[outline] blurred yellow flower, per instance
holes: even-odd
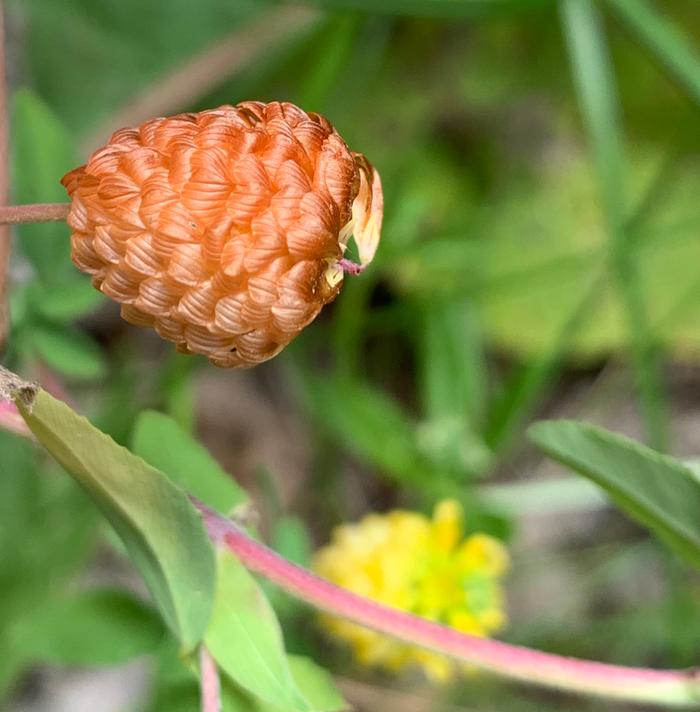
[[[509,565],[508,553],[499,541],[480,532],[463,539],[463,513],[459,503],[445,499],[435,507],[432,519],[417,513],[397,509],[385,515],[369,514],[358,523],[340,525],[333,533],[332,542],[317,552],[313,567],[321,576],[353,592],[400,610],[407,611],[472,635],[487,636],[505,626],[504,598],[500,580]],[[456,663],[442,655],[407,644],[339,618],[324,614],[321,621],[332,634],[350,643],[358,660],[365,665],[381,666],[394,671],[413,664],[419,664],[432,679],[444,682],[454,672]]]

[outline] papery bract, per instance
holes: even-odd
[[[205,354],[215,365],[227,367],[251,366],[271,358],[289,343],[338,293],[344,276],[341,261],[350,235],[354,233],[363,265],[371,260],[378,243],[383,204],[379,175],[362,155],[351,152],[331,124],[318,114],[305,112],[290,103],[246,103],[149,121],[136,128],[120,130],[83,165],[61,179],[72,201],[68,222],[71,228],[73,262],[92,277],[93,285],[121,304],[122,317],[137,326],[150,326],[184,352]]]

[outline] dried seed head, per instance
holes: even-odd
[[[205,354],[216,366],[249,367],[275,356],[337,295],[344,275],[341,260],[351,233],[355,237],[363,266],[372,259],[378,243],[383,205],[379,175],[362,155],[351,152],[327,119],[287,103],[246,102],[211,110],[151,120],[136,128],[117,131],[106,146],[95,152],[86,164],[66,174],[62,181],[72,201],[69,217],[73,262],[90,275],[96,288],[121,303],[121,315],[132,324],[153,327],[160,336],[175,343],[179,351]]]

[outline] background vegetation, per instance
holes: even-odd
[[[12,339],[4,363],[69,399],[119,442],[134,445],[139,413],[151,408],[170,414],[185,433],[196,434],[254,498],[266,539],[287,556],[303,563],[337,523],[398,506],[428,511],[441,496],[458,497],[468,513],[467,526],[506,538],[515,562],[508,586],[511,623],[505,637],[514,642],[623,664],[674,667],[698,664],[697,575],[610,508],[593,487],[544,461],[524,436],[528,422],[543,416],[587,418],[689,459],[698,455],[700,311],[700,163],[697,125],[700,96],[700,11],[693,0],[652,4],[639,0],[520,0],[327,0],[316,5],[293,6],[256,0],[56,0],[14,0],[8,4],[14,202],[65,201],[58,179],[120,126],[158,115],[251,99],[286,99],[329,116],[351,147],[366,154],[382,174],[386,201],[385,229],[377,259],[282,356],[250,372],[221,372],[126,324],[70,263],[65,224],[18,228],[12,272]],[[0,433],[0,696],[11,709],[80,710],[79,694],[96,694],[102,710],[190,710],[161,627],[122,551],[84,495],[28,444]],[[270,590],[289,648],[330,665],[347,700],[366,710],[613,710],[614,704],[522,689],[476,675],[437,690],[416,673],[393,678],[359,668],[311,625],[313,613]],[[121,665],[148,652],[155,684],[146,685],[142,664]],[[151,435],[168,450],[180,440],[179,430]]]

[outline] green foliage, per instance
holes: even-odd
[[[215,584],[215,573],[213,553],[199,516],[183,492],[171,484],[166,477],[92,426],[88,421],[42,390],[37,390],[26,403],[19,397],[16,402],[24,418],[38,440],[51,454],[88,492],[120,536],[140,572],[168,626],[187,649],[192,649],[202,638],[210,616]]]
[[[293,679],[309,702],[312,709],[321,712],[337,712],[348,709],[348,705],[337,690],[330,674],[307,658],[299,656],[289,656],[288,660]],[[260,707],[260,712],[282,712],[278,703],[271,707],[263,703]]]
[[[88,667],[119,664],[138,656],[153,652],[163,639],[165,632],[161,620],[152,608],[125,591],[113,589],[92,589],[61,597],[53,597],[35,613],[22,619],[10,627],[7,640],[16,654],[27,661]]]
[[[215,87],[205,70],[164,113],[253,98],[293,100],[328,115],[354,150],[365,152],[382,173],[387,215],[377,261],[357,280],[348,279],[338,300],[276,361],[250,375],[231,373],[231,414],[247,406],[236,399],[238,379],[273,405],[280,421],[255,420],[265,444],[239,458],[239,433],[226,412],[211,413],[194,358],[173,354],[99,308],[104,299],[70,263],[65,224],[18,227],[12,290],[12,331],[7,361],[16,371],[57,385],[118,442],[128,442],[149,467],[97,434],[67,409],[42,401],[35,425],[125,536],[170,630],[164,633],[155,611],[124,591],[84,590],[82,575],[95,548],[108,549],[89,500],[29,445],[0,434],[0,699],[33,663],[108,665],[149,653],[157,663],[151,712],[198,708],[195,656],[180,657],[182,640],[191,648],[206,631],[223,671],[224,709],[242,712],[345,708],[328,675],[307,659],[284,653],[279,625],[291,649],[320,658],[345,675],[345,660],[322,647],[310,632],[308,612],[257,582],[229,556],[215,591],[213,554],[182,488],[215,509],[237,515],[251,506],[251,498],[191,435],[210,427],[246,484],[269,461],[268,443],[303,450],[304,473],[291,456],[287,483],[262,503],[262,529],[282,554],[304,565],[331,526],[372,509],[408,504],[427,510],[439,496],[456,496],[465,504],[467,529],[517,534],[543,516],[542,539],[569,511],[579,516],[602,505],[583,480],[530,480],[533,462],[522,449],[525,426],[545,403],[549,413],[617,402],[627,383],[626,354],[649,441],[660,448],[676,442],[664,380],[678,380],[679,368],[660,369],[663,362],[695,364],[700,343],[697,118],[700,96],[697,21],[695,0],[666,5],[656,0],[386,0],[314,0],[319,20],[309,33],[293,33],[259,55],[231,64],[230,77]],[[134,116],[143,98],[153,99],[183,64],[203,55],[260,15],[274,19],[279,4],[263,0],[175,2],[14,0],[8,3],[14,52],[9,74],[27,81],[11,98],[14,202],[63,201],[60,175],[84,161],[115,115]],[[583,540],[518,546],[511,591],[525,611],[557,572],[575,582],[565,600],[543,602],[547,618],[514,619],[511,638],[570,654],[645,664],[694,666],[697,630],[687,571],[649,546],[640,551],[602,527]],[[531,431],[542,450],[601,486],[623,510],[697,565],[697,483],[686,466],[612,434],[577,423],[541,423]],[[549,698],[526,698],[472,675],[426,705],[498,706],[516,712],[561,708]],[[299,416],[284,390],[291,365],[312,426],[297,443],[283,442],[284,423]],[[648,596],[629,584],[652,570],[656,587]],[[565,701],[566,709],[601,710],[603,706]],[[215,622],[207,612],[216,598]]]
[[[147,712],[170,712],[174,711],[190,712],[196,708],[199,703],[199,692],[193,668],[184,666],[171,646],[164,646],[158,657],[157,683],[157,693]],[[330,675],[307,658],[296,656],[289,656],[289,668],[294,679],[299,688],[310,702],[313,709],[322,712],[338,712],[349,709],[346,702],[341,698],[334,686]],[[224,712],[289,712],[289,708],[282,708],[251,697],[234,684],[230,678],[224,676],[221,681],[221,690],[222,704]]]
[[[104,298],[101,292],[93,288],[89,281],[76,274],[74,278],[67,282],[60,285],[60,289],[42,289],[41,285],[37,283],[30,285],[32,306],[40,316],[52,322],[66,322],[86,315],[93,311],[103,302]],[[65,234],[62,249],[65,254]]]
[[[104,376],[106,368],[105,363],[99,348],[92,339],[82,332],[60,328],[50,325],[37,324],[30,333],[29,339],[37,354],[51,369],[70,377],[88,379],[94,379]]]
[[[551,457],[565,464],[605,489],[620,508],[651,530],[695,566],[700,566],[700,480],[693,471],[674,458],[662,455],[629,439],[586,424],[569,421],[540,422],[530,428],[529,435],[538,446]]]
[[[624,167],[621,130],[619,126],[616,90],[608,62],[605,40],[598,16],[591,4],[580,0],[563,0],[562,16],[582,112],[590,139],[608,237],[608,249],[612,275],[618,290],[626,321],[633,358],[633,365],[649,441],[659,448],[665,448],[666,439],[660,378],[638,262],[635,252],[629,249],[629,233],[625,224],[628,212],[626,202],[628,198],[624,182]]]
[[[700,103],[700,56],[681,27],[655,9],[652,3],[647,0],[608,0],[609,3],[649,49],[658,61],[668,69],[684,87],[696,103]]]
[[[95,512],[74,483],[52,471],[40,471],[32,444],[0,432],[0,451],[2,455],[2,476],[0,480],[0,631],[0,700],[4,697],[13,684],[31,662],[20,644],[21,630],[31,631],[34,620],[41,617],[70,579],[84,564],[94,545]],[[41,643],[44,649],[57,646],[50,629],[41,632]]]
[[[108,1],[96,12],[92,3],[84,0],[70,0],[47,4],[40,0],[21,2],[29,19],[27,50],[28,70],[33,83],[69,126],[83,131],[106,118],[151,82],[251,17],[268,4],[257,0],[242,0],[232,3],[227,0],[211,0],[197,8],[186,0],[174,0],[166,5]],[[56,27],[62,28],[62,53],[55,52]]]
[[[281,631],[273,611],[264,595],[252,577],[231,554],[221,550],[218,555],[218,589],[211,620],[204,641],[213,656],[222,669],[240,686],[257,697],[277,707],[294,711],[305,711],[314,709],[297,688],[285,655]]]
[[[36,358],[60,374],[76,380],[94,380],[106,375],[106,362],[101,350],[90,336],[70,327],[73,321],[95,309],[103,300],[102,295],[77,273],[70,260],[68,245],[69,231],[65,223],[24,224],[18,227],[20,249],[29,261],[34,272],[33,279],[12,295],[13,305],[13,351],[27,361]],[[67,197],[58,179],[77,164],[74,140],[54,112],[33,92],[23,89],[14,94],[12,110],[12,134],[15,198],[18,203],[65,202]]]
[[[354,453],[371,460],[373,464],[402,481],[409,482],[419,485],[429,470],[425,458],[418,448],[415,438],[414,425],[398,404],[383,393],[360,382],[349,382],[345,380],[315,379],[307,384],[312,411],[321,415],[319,425],[329,431]]]
[[[13,96],[12,115],[12,147],[13,151],[15,200],[19,203],[50,202],[66,202],[65,191],[58,181],[63,174],[77,165],[76,154],[71,137],[55,114],[30,90],[20,90]],[[64,223],[36,224],[20,225],[19,231],[21,248],[36,270],[43,283],[52,284],[63,281],[70,276],[70,262],[67,258],[66,243],[68,231]]]
[[[147,411],[140,414],[135,424],[133,440],[133,452],[164,473],[178,485],[213,509],[222,512],[229,512],[236,507],[248,503],[249,499],[247,493],[238,486],[232,476],[222,470],[210,454],[172,419],[154,411]]]
[[[182,491],[170,483],[163,474],[111,440],[63,404],[42,391],[29,388],[17,393],[16,403],[35,436],[59,463],[84,487],[114,527],[149,588],[162,617],[188,653],[202,641],[231,681],[229,696],[237,710],[277,710],[284,712],[339,709],[343,702],[327,676],[309,661],[287,659],[278,621],[260,586],[241,564],[225,549],[218,552],[216,576],[211,567],[214,558],[200,519]],[[163,637],[164,629],[151,610],[124,592],[97,590],[51,600],[39,613],[12,622],[8,634],[15,665],[24,660],[87,665],[114,664],[154,650]],[[153,411],[140,416],[135,435],[136,449],[163,468],[179,484],[189,484],[207,504],[228,510],[247,501],[247,497],[199,444],[188,436],[174,421]],[[309,690],[309,700],[301,690]]]

